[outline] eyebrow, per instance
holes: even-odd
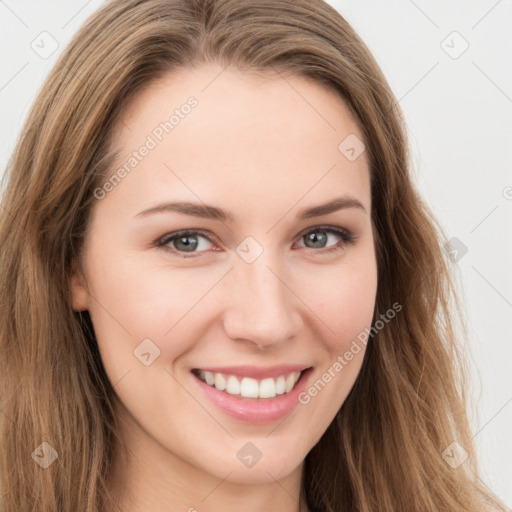
[[[169,212],[175,212],[192,216],[216,220],[223,222],[234,222],[235,219],[233,213],[211,205],[203,203],[183,202],[169,202],[162,203],[138,213],[135,217],[145,217],[154,214]],[[360,201],[351,196],[343,196],[334,199],[324,204],[306,208],[299,211],[296,216],[296,220],[303,220],[329,214],[343,209],[356,208],[361,210],[366,213],[366,209]]]

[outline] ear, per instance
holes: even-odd
[[[72,303],[72,307],[74,311],[83,311],[89,309],[89,295],[85,280],[81,272],[78,268],[74,262],[73,267],[73,271],[71,279]]]

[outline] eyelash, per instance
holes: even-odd
[[[332,226],[319,226],[310,228],[298,235],[298,241],[311,232],[321,231],[339,236],[342,241],[334,245],[327,248],[315,250],[314,248],[305,248],[322,254],[333,253],[343,250],[345,246],[353,244],[356,240],[356,236],[344,229],[337,228]],[[154,242],[154,246],[168,252],[178,255],[183,258],[193,258],[199,256],[203,251],[196,252],[189,255],[184,255],[185,253],[172,248],[166,245],[174,240],[187,235],[201,235],[209,241],[213,243],[207,233],[201,230],[183,230],[164,235]]]

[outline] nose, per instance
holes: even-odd
[[[225,332],[231,339],[257,345],[260,350],[275,349],[290,339],[297,335],[302,324],[299,306],[301,302],[293,292],[293,284],[288,274],[277,265],[276,260],[264,257],[265,253],[252,263],[247,263],[242,260],[237,261],[234,268],[228,275],[224,283],[227,300],[223,318]]]

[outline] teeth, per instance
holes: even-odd
[[[227,393],[235,395],[240,394],[241,387],[240,382],[237,378],[233,376],[229,376],[227,380],[226,389]]]
[[[280,376],[276,381],[276,387],[275,385],[276,393],[277,394],[281,394],[285,393],[286,389],[286,381],[284,377],[285,376]]]
[[[294,374],[291,374],[287,377],[285,387],[285,392],[290,392],[293,387],[296,381],[295,379],[294,381]]]
[[[217,389],[222,391],[226,389],[226,382],[222,374],[216,373],[214,377],[214,385]],[[204,374],[208,373],[212,376],[214,375],[209,372],[204,372]],[[211,376],[210,379],[211,381]]]
[[[245,377],[240,380],[236,377],[231,375],[225,375],[201,370],[199,373],[199,378],[211,386],[221,391],[225,391],[230,394],[235,395],[239,395],[249,398],[270,398],[290,392],[299,378],[301,374],[300,372],[293,372],[287,375],[280,376],[276,379],[268,378],[259,381],[253,378]]]
[[[205,376],[206,383],[212,386],[215,382],[215,378],[213,374],[210,372],[204,372]]]
[[[240,390],[240,394],[245,397],[258,398],[259,394],[259,386],[258,381],[252,378],[243,378],[241,382]]]

